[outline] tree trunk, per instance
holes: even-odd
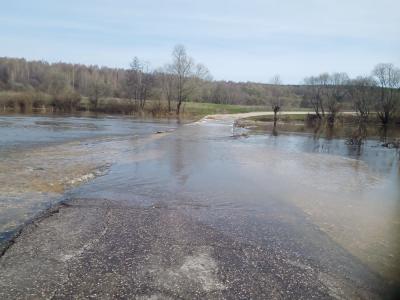
[[[178,116],[180,114],[180,110],[182,102],[181,99],[180,101],[178,101],[177,105],[177,109],[176,112]]]

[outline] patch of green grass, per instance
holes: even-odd
[[[308,112],[304,112],[304,114],[284,114],[278,115],[278,120],[281,121],[285,122],[296,121],[305,121],[307,117]],[[265,115],[263,116],[257,116],[246,118],[248,120],[259,122],[273,122],[274,118],[274,116],[272,115]]]
[[[241,113],[259,111],[267,111],[271,108],[267,106],[253,106],[241,105],[221,104],[209,103],[189,102],[185,102],[183,108],[183,113],[198,116],[203,116],[213,114],[228,114]]]

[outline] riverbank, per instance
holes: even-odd
[[[73,106],[71,106],[71,100],[67,98],[55,101],[52,96],[44,93],[24,92],[0,91],[0,115],[15,114],[23,114],[54,115],[73,114],[83,116],[125,115],[129,116],[153,118],[177,118],[176,111],[176,102],[172,100],[170,109],[165,101],[154,100],[148,99],[141,109],[135,101],[124,98],[102,98],[98,100],[98,106],[94,108],[87,97],[80,97],[73,101]],[[191,120],[211,114],[232,113],[238,113],[269,110],[271,108],[266,105],[252,105],[224,104],[201,102],[184,102],[181,108],[181,112],[179,118]]]

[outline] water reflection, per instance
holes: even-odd
[[[114,140],[107,144],[101,143],[96,147],[92,142],[72,149],[70,144],[64,150],[82,151],[84,160],[90,158],[95,162],[113,158],[108,173],[69,191],[68,198],[107,198],[152,207],[161,205],[187,213],[192,218],[215,228],[236,239],[266,247],[277,244],[286,248],[281,251],[301,253],[290,258],[296,260],[298,255],[309,261],[315,261],[338,272],[343,268],[349,270],[350,277],[355,272],[352,266],[342,260],[343,255],[332,254],[334,247],[345,249],[382,275],[398,279],[400,253],[398,245],[400,193],[399,188],[399,155],[397,150],[380,147],[380,137],[367,137],[371,130],[360,127],[350,127],[330,128],[327,132],[323,127],[313,128],[300,124],[301,130],[293,130],[292,124],[279,124],[275,127],[265,127],[255,135],[242,129],[233,128],[231,119],[214,119],[206,122],[184,125],[171,134],[142,143],[141,138]],[[60,164],[50,164],[45,171],[59,170]],[[351,136],[363,142],[347,143]],[[326,241],[326,235],[341,246]],[[75,166],[79,164],[71,158],[69,164]],[[150,123],[142,126],[155,126],[167,126]],[[387,137],[393,133],[386,131]]]
[[[380,272],[400,279],[400,269],[394,266],[400,266],[400,179],[399,175],[400,163],[400,154],[394,141],[400,137],[399,128],[394,127],[368,126],[362,122],[350,124],[342,124],[336,127],[321,125],[317,126],[298,123],[280,124],[276,127],[267,125],[251,130],[255,134],[251,140],[254,146],[272,151],[268,155],[275,157],[273,163],[268,163],[268,167],[276,170],[288,184],[286,188],[293,192],[285,198],[295,204],[307,213],[316,224],[354,254]],[[259,161],[264,161],[266,157],[260,156]],[[259,128],[266,128],[264,132]],[[305,154],[312,154],[311,158]],[[296,188],[297,183],[301,184]]]

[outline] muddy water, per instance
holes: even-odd
[[[68,142],[44,147],[33,146],[26,150],[2,154],[0,180],[2,184],[2,200],[1,219],[5,228],[10,228],[39,209],[55,194],[70,198],[106,198],[143,206],[160,207],[184,213],[195,221],[210,226],[234,239],[261,247],[267,251],[282,251],[273,255],[283,257],[287,263],[302,267],[306,264],[323,266],[320,276],[333,290],[350,288],[342,281],[331,276],[361,278],[370,276],[366,269],[388,280],[399,280],[400,183],[398,150],[381,147],[379,140],[372,138],[356,148],[347,144],[345,138],[316,138],[309,134],[274,134],[242,135],[243,131],[232,126],[235,117],[223,117],[180,126],[176,131],[152,136],[151,132],[177,127],[171,124],[130,122],[127,130],[124,121],[113,121],[107,133],[101,135],[97,129],[92,130],[101,137],[87,139],[93,133],[77,128],[78,136],[69,136],[63,131]],[[110,120],[89,120],[96,127]],[[63,121],[74,124],[76,120],[67,118]],[[344,256],[352,256],[353,265]],[[360,262],[367,269],[359,267]],[[50,138],[43,143],[54,140]]]
[[[66,192],[79,185],[88,182],[96,177],[105,175],[112,164],[117,160],[135,161],[154,157],[159,154],[155,152],[132,156],[132,149],[153,139],[160,138],[162,134],[153,137],[154,132],[167,132],[177,127],[176,121],[171,122],[164,120],[159,121],[139,120],[133,120],[129,118],[105,118],[21,116],[0,116],[0,243],[11,236],[17,228],[48,207],[65,198]]]

